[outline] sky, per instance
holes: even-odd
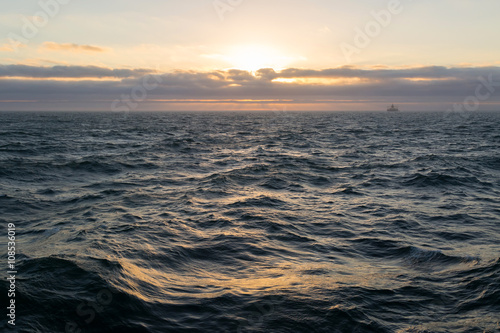
[[[0,110],[97,110],[110,111],[179,110],[382,110],[394,102],[403,110],[498,110],[500,105],[500,45],[498,41],[500,0],[359,0],[355,1],[323,0],[100,0],[0,0]]]

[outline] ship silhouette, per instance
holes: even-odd
[[[398,107],[394,106],[394,104],[391,105],[391,106],[387,108],[387,111],[392,112],[397,112],[399,111]]]

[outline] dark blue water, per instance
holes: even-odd
[[[15,222],[17,233],[17,326],[9,331],[4,313],[0,323],[1,331],[44,332],[499,332],[500,308],[500,113],[475,113],[467,116],[433,113],[234,113],[0,113],[0,219],[3,225]],[[2,272],[2,304],[7,305],[6,267]],[[7,230],[3,228],[1,251],[5,255]]]

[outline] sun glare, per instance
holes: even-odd
[[[229,53],[227,59],[233,68],[250,71],[256,71],[262,68],[268,68],[281,69],[286,67],[291,62],[291,58],[281,55],[276,49],[261,45],[241,45],[233,48]]]

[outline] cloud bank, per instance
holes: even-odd
[[[43,67],[23,65],[0,65],[0,79],[11,77],[21,77],[33,79],[40,78],[50,78],[54,79],[63,78],[93,78],[97,79],[104,78],[126,78],[142,76],[152,73],[153,71],[145,69],[112,69],[94,66],[63,66]]]
[[[412,109],[429,109],[437,105],[441,107],[461,101],[477,92],[478,84],[482,84],[480,91],[484,94],[490,91],[490,96],[484,104],[496,108],[500,102],[500,67],[443,67],[437,66],[409,68],[370,68],[342,67],[319,70],[290,68],[279,71],[271,69],[260,69],[254,73],[235,69],[223,71],[200,72],[192,71],[176,71],[162,74],[146,69],[114,69],[92,66],[65,66],[43,67],[16,65],[0,65],[0,109],[7,110],[30,108],[50,109],[55,103],[64,101],[69,109],[94,109],[109,110],[113,102],[136,96],[140,103],[133,103],[138,110],[159,109],[169,110],[171,104],[188,103],[197,103],[196,109],[203,109],[203,104],[225,103],[240,104],[258,104],[255,109],[266,109],[275,104],[302,105],[307,104],[307,108],[336,109],[348,103],[363,105],[363,109],[376,109],[387,103],[410,103]]]

